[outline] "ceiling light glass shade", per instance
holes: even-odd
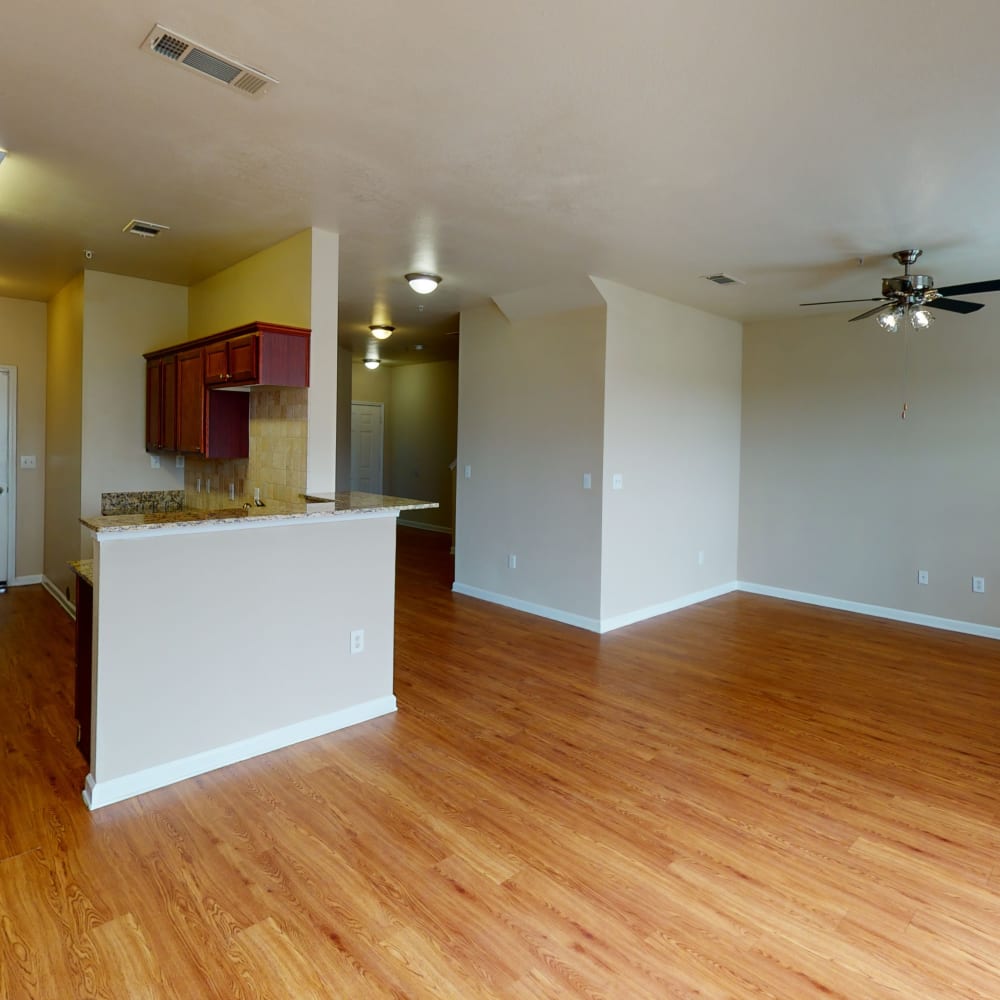
[[[426,273],[410,273],[405,275],[405,279],[413,290],[421,294],[428,294],[436,289],[442,280],[439,276]]]
[[[376,358],[369,358],[364,361],[364,365],[366,369],[373,370],[379,368],[380,364],[380,360]]]
[[[902,308],[897,308],[887,312],[883,312],[876,317],[876,321],[881,328],[887,332],[893,333],[898,331],[903,312]]]
[[[910,311],[909,317],[911,325],[916,330],[922,330],[926,329],[933,323],[935,318],[933,313],[930,309],[921,307]]]
[[[391,336],[395,329],[395,327],[388,325],[372,325],[368,327],[372,334],[376,339],[383,340],[387,339]]]

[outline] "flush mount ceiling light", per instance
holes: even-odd
[[[380,359],[371,357],[365,359],[364,364],[365,368],[370,370],[374,370],[380,367]]]
[[[381,340],[385,340],[389,338],[395,330],[394,326],[382,324],[378,324],[374,325],[370,325],[369,330],[376,339]]]
[[[421,294],[428,294],[434,291],[442,281],[441,277],[433,274],[416,272],[405,274],[405,279],[413,290]]]

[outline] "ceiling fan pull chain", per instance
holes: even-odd
[[[909,337],[904,326],[903,333],[903,348],[904,352],[903,367],[903,382],[902,389],[903,403],[900,415],[900,420],[905,420],[908,412],[908,404],[907,400],[908,390],[909,347]]]

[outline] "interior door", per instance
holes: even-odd
[[[10,373],[6,370],[0,370],[0,583],[5,585],[8,580],[8,557],[10,505],[9,497],[10,473],[10,432],[9,421]]]
[[[351,469],[350,490],[382,494],[383,437],[383,403],[352,402],[351,413]]]

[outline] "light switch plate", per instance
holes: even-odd
[[[20,469],[33,469],[37,468],[37,457],[34,455],[22,455],[20,458]]]

